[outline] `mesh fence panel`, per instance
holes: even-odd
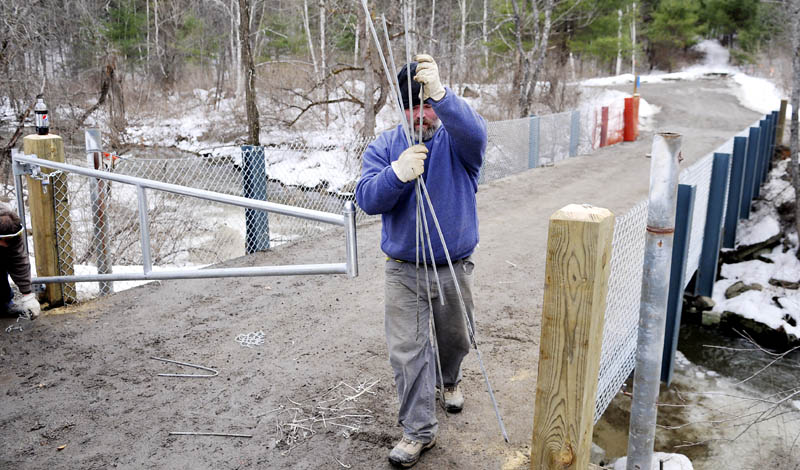
[[[529,160],[536,157],[531,155],[530,139],[531,135],[531,118],[525,118],[516,120],[498,121],[488,123],[488,140],[484,164],[481,171],[481,182],[492,181],[506,176],[524,171],[530,168]]]
[[[611,268],[609,276],[603,338],[596,400],[595,423],[600,418],[610,402],[634,368],[641,292],[648,204],[646,199],[635,206],[622,216],[617,218],[615,223],[612,246]]]
[[[571,111],[562,113],[548,115],[540,117],[540,124],[539,161],[541,166],[550,165],[570,157],[570,152],[572,113]]]

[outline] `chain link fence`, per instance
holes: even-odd
[[[92,166],[97,169],[174,184],[333,213],[341,213],[346,202],[355,200],[355,187],[360,174],[361,156],[373,138],[362,138],[343,143],[315,144],[299,141],[261,147],[218,149],[205,156],[173,157],[120,157],[96,152],[87,159],[68,155],[69,163]],[[200,204],[188,197],[148,190],[146,207],[151,241],[152,262],[157,267],[196,267],[210,265],[289,242],[322,234],[329,227],[308,220],[208,202]],[[63,180],[59,194],[54,199],[60,215],[57,220],[59,274],[105,274],[141,266],[143,262],[140,239],[136,189],[131,186],[70,174],[53,173]],[[490,181],[589,152],[594,148],[594,116],[570,112],[488,123],[488,145],[480,182]],[[113,283],[107,282],[94,287],[88,296],[113,292]],[[357,209],[357,223],[378,219]],[[78,300],[73,285],[65,290],[65,301]]]

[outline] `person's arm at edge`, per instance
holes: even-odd
[[[9,239],[10,241],[7,249],[7,253],[9,257],[8,274],[22,294],[28,294],[32,292],[31,287],[31,278],[30,263],[27,251],[22,236],[18,236]]]

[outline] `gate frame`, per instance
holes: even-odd
[[[355,204],[351,201],[347,201],[342,215],[252,199],[151,180],[86,168],[69,164],[53,162],[12,150],[13,171],[20,218],[25,220],[25,211],[22,190],[23,186],[22,175],[33,175],[42,167],[65,171],[81,175],[135,186],[137,190],[137,206],[143,262],[143,273],[122,273],[37,277],[31,280],[35,284],[73,282],[101,282],[106,281],[192,279],[212,278],[327,274],[344,274],[352,278],[358,276]],[[344,227],[346,259],[343,263],[261,266],[236,268],[191,269],[152,271],[146,197],[146,189],[151,189],[251,209],[267,211]],[[24,237],[27,241],[27,228],[23,223]]]

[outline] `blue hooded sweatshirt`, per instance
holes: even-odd
[[[446,94],[439,102],[428,99],[442,124],[431,139],[424,143],[428,149],[428,156],[424,162],[425,170],[423,176],[452,261],[470,256],[479,242],[476,197],[480,168],[483,162],[487,141],[487,122],[450,89],[446,87]],[[416,261],[416,205],[415,182],[402,183],[390,166],[408,146],[401,125],[384,132],[367,148],[362,158],[362,174],[356,188],[356,200],[361,209],[371,215],[382,214],[382,231],[381,248],[390,258],[412,262]],[[429,209],[423,198],[436,264],[446,263],[446,258]],[[429,263],[429,250],[425,248]]]

